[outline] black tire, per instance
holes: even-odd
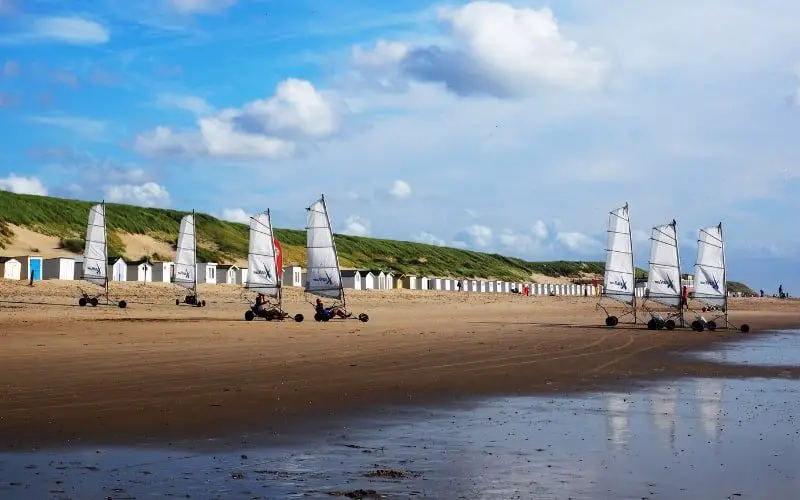
[[[126,301],[122,300],[118,302],[118,306],[120,309],[124,309],[128,306],[127,305]]]
[[[740,331],[743,333],[749,333],[750,329],[749,325],[747,324],[743,324],[742,326],[741,324]]]
[[[304,321],[304,315],[300,313],[299,313],[294,316],[294,320],[299,323]]]
[[[87,304],[87,300],[83,297],[79,299],[79,306],[81,307],[85,307]]]
[[[709,331],[715,331],[717,327],[716,323],[712,320],[707,323],[706,326]]]
[[[619,321],[617,317],[615,316],[608,316],[605,320],[605,325],[609,327],[613,327],[617,325]]]
[[[322,321],[322,315],[319,313],[315,313],[314,318],[314,320],[318,322]]]
[[[365,313],[361,313],[358,315],[358,319],[362,322],[368,322],[369,320],[369,316]]]
[[[696,320],[691,323],[692,330],[693,330],[697,332],[701,332],[705,329],[704,328],[703,324],[698,320]]]
[[[246,321],[253,321],[255,317],[255,315],[253,311],[251,310],[249,310],[245,312],[244,317]]]
[[[201,306],[204,307],[206,306],[206,301],[204,300],[202,301],[201,302]]]
[[[669,319],[671,320],[667,320],[665,324],[667,330],[674,330],[676,326],[676,324],[673,320]]]
[[[322,315],[322,318],[321,318],[323,322],[327,322],[331,319],[329,315]]]
[[[656,330],[658,325],[655,319],[650,319],[647,324],[647,328],[650,330]]]
[[[180,305],[180,300],[178,299],[175,300],[176,305]]]
[[[89,301],[90,304],[94,307],[98,306],[99,302],[97,298],[96,297],[92,297]]]

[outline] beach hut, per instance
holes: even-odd
[[[374,290],[376,285],[375,280],[375,275],[370,271],[361,271],[361,282],[362,290]]]
[[[204,263],[197,263],[197,280],[198,284],[204,283],[215,284],[217,283],[217,263],[208,262]]]
[[[398,280],[398,282],[402,281],[402,283],[403,287],[408,289],[411,290],[416,290],[417,288],[417,278],[416,276],[406,275],[402,280]]]
[[[236,284],[237,280],[238,266],[234,265],[229,265],[218,265],[216,273],[216,284]]]
[[[487,282],[484,280],[479,280],[478,283],[478,292],[481,293],[485,293],[487,290]]]
[[[478,292],[478,281],[476,280],[470,280],[470,286],[469,288],[470,292]]]
[[[423,290],[428,290],[429,288],[429,278],[424,276],[419,278],[418,287],[418,289]]]
[[[174,270],[174,262],[166,262],[160,261],[158,262],[151,262],[152,269],[151,272],[151,282],[170,283]]]
[[[4,279],[16,280],[20,280],[21,276],[21,265],[20,261],[14,258],[10,257],[0,257],[0,271]]]
[[[386,290],[390,290],[394,288],[394,273],[390,272],[386,272],[385,274],[386,286]]]
[[[442,282],[442,287],[444,291],[451,291],[453,287],[453,280],[448,278],[449,279],[443,279]]]
[[[486,289],[488,293],[494,293],[495,286],[495,282],[493,281],[488,281],[487,284],[487,289]]]
[[[470,290],[470,281],[466,279],[462,279],[464,280],[460,280],[461,286],[461,291],[465,292],[469,292]]]
[[[372,274],[375,276],[376,280],[375,288],[379,290],[386,290],[386,275],[383,271],[377,270],[371,270]]]
[[[75,262],[74,258],[56,257],[57,258],[44,259],[42,262],[42,279],[47,280],[74,280],[74,274]]]
[[[351,289],[360,290],[362,289],[362,279],[361,273],[357,270],[341,270],[341,282],[343,287]]]
[[[113,281],[127,281],[127,263],[122,257],[108,257],[107,262],[107,272],[108,280]]]
[[[240,267],[237,272],[236,277],[236,284],[243,285],[247,284],[248,272],[248,268],[244,267]]]
[[[137,282],[152,282],[153,278],[153,267],[151,263],[145,259],[142,259],[138,261],[126,262],[126,281]]]
[[[506,293],[511,293],[511,283],[509,282],[503,282],[503,292]]]
[[[32,279],[35,281],[42,280],[42,266],[43,258],[40,256],[20,256],[14,258],[20,262],[21,268],[20,272],[22,280],[28,280]]]
[[[303,272],[301,266],[284,266],[283,273],[282,282],[284,286],[299,287],[304,287],[303,276]]]
[[[439,291],[443,290],[444,284],[443,286],[443,281],[441,278],[431,277],[428,282],[429,284],[429,288],[430,290]]]

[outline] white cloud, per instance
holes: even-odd
[[[28,194],[46,196],[48,193],[47,189],[37,177],[22,177],[12,173],[8,177],[0,178],[0,190],[7,191],[19,194]]]
[[[172,108],[187,111],[199,115],[207,115],[213,113],[213,108],[203,98],[195,96],[169,93],[162,93],[157,96],[157,105],[164,108]]]
[[[35,20],[28,32],[15,37],[19,41],[50,41],[78,45],[96,45],[108,43],[110,37],[110,32],[106,27],[97,22],[77,17],[44,17]]]
[[[412,236],[413,241],[427,244],[437,246],[445,246],[446,242],[442,239],[429,232],[422,232]]]
[[[531,233],[534,238],[541,240],[547,239],[549,235],[549,231],[545,222],[538,219],[533,225],[531,229]]]
[[[113,202],[130,204],[147,207],[167,207],[170,203],[170,196],[165,187],[153,182],[148,182],[139,185],[131,184],[126,184],[111,186],[107,187],[105,191],[106,199]]]
[[[409,183],[405,181],[401,180],[395,180],[390,191],[391,196],[397,199],[403,199],[408,198],[411,194],[411,187]]]
[[[168,0],[171,7],[178,12],[185,14],[205,14],[221,12],[231,7],[237,3],[237,0]]]
[[[353,51],[354,64],[365,71],[374,73],[384,87],[398,88],[397,75],[402,75],[420,81],[444,84],[450,90],[461,95],[491,95],[497,97],[517,97],[534,94],[541,85],[581,90],[599,88],[606,75],[609,65],[598,50],[584,47],[564,36],[551,9],[518,8],[502,2],[477,1],[458,7],[439,9],[439,18],[445,25],[450,38],[440,45],[413,46],[396,42],[379,41],[371,51],[359,48]]]
[[[370,234],[370,221],[355,215],[351,215],[345,222],[345,225],[342,234],[357,236],[366,236]]]
[[[603,248],[601,243],[594,239],[579,232],[559,232],[556,236],[556,241],[569,250],[578,253],[589,253],[596,252]]]
[[[140,153],[147,156],[177,156],[240,159],[277,159],[292,157],[299,147],[311,141],[329,137],[338,130],[339,118],[333,104],[306,80],[288,79],[279,84],[273,97],[268,99],[252,101],[239,108],[224,109],[214,116],[202,117],[197,120],[199,130],[191,132],[175,132],[171,128],[160,126],[135,137],[134,148]]]
[[[238,222],[242,223],[249,224],[251,216],[247,212],[240,208],[226,208],[221,211],[221,219],[234,222]]]
[[[456,241],[461,241],[476,247],[487,247],[491,245],[493,237],[492,230],[487,226],[475,224],[466,228],[456,236]]]
[[[81,117],[59,116],[32,116],[27,119],[34,122],[66,129],[72,132],[85,137],[95,139],[101,139],[107,131],[107,124],[103,121]]]

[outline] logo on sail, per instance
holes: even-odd
[[[89,274],[92,274],[97,276],[101,276],[101,267],[97,264],[89,264],[86,269]]]
[[[314,283],[318,283],[326,285],[333,285],[332,278],[327,271],[326,273],[325,271],[325,276],[320,276],[316,277],[312,280]]]
[[[665,276],[664,279],[656,280],[654,280],[654,284],[657,284],[664,285],[668,288],[677,293],[677,289],[676,289],[673,281],[669,276]]]
[[[268,279],[272,279],[271,273],[272,272],[268,269],[266,264],[264,264],[264,268],[263,270],[259,269],[255,271],[255,274],[258,275],[263,276]]]
[[[712,288],[716,292],[720,292],[719,282],[714,276],[710,274],[704,269],[701,269],[706,279],[700,283],[703,285],[706,285]]]
[[[627,283],[622,276],[618,276],[618,279],[610,282],[609,284],[617,287],[622,290],[627,290]]]
[[[191,277],[188,269],[182,269],[177,271],[177,275],[183,277],[187,279],[190,279]]]

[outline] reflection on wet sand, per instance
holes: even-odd
[[[621,394],[612,393],[607,395],[605,399],[607,415],[608,440],[615,445],[617,449],[624,447],[627,441],[629,430],[629,421],[628,412],[630,411],[632,402],[630,396]]]
[[[679,394],[679,389],[677,385],[664,385],[654,389],[652,395],[651,408],[653,425],[661,431],[660,436],[666,437],[666,441],[669,445],[671,449],[674,449],[676,435],[677,421],[677,410]]]

